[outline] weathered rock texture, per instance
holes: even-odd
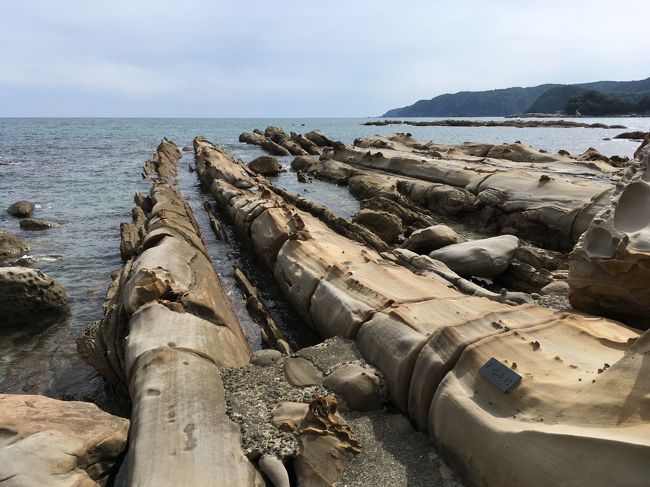
[[[68,297],[62,286],[38,270],[22,267],[0,267],[0,330],[11,327],[39,327],[53,324],[63,318],[68,312]]]
[[[20,256],[30,249],[29,244],[22,239],[18,237],[11,232],[4,230],[0,230],[0,261],[12,257]]]
[[[25,230],[32,230],[34,231],[45,230],[58,227],[60,225],[55,222],[43,219],[31,218],[26,218],[19,221],[19,226]]]
[[[0,400],[0,484],[4,487],[90,487],[105,486],[109,471],[126,447],[129,421],[103,412],[93,404],[83,402],[61,401],[37,395],[11,395],[1,394]]]
[[[147,160],[144,166],[144,174],[147,176],[154,174],[162,180],[170,184],[174,184],[177,174],[177,163],[182,156],[181,152],[174,143],[164,138],[157,148],[151,159]]]
[[[305,322],[324,337],[337,335],[354,339],[363,356],[384,375],[389,393],[395,403],[466,469],[471,481],[483,485],[543,486],[552,483],[567,485],[644,485],[649,473],[650,429],[645,406],[650,377],[646,359],[649,337],[606,319],[557,312],[530,304],[511,306],[493,300],[462,294],[448,281],[434,272],[420,275],[369,248],[340,235],[311,214],[300,210],[269,188],[267,180],[250,175],[241,163],[203,139],[195,139],[197,172],[243,237],[273,270],[276,280]],[[523,376],[522,383],[507,395],[479,375],[478,369],[493,356]]]
[[[234,367],[246,364],[250,356],[250,348],[209,259],[191,210],[177,189],[162,181],[154,181],[149,198],[135,195],[146,218],[137,229],[142,235],[141,241],[132,243],[130,249],[137,248],[137,254],[129,259],[107,294],[106,315],[102,321],[88,328],[78,339],[78,350],[82,357],[119,388],[127,390],[133,405],[128,465],[129,485],[145,486],[149,485],[236,486],[262,485],[261,477],[241,451],[239,428],[226,417],[223,385],[219,370],[223,366]],[[159,178],[168,179],[175,172],[167,166]],[[165,151],[177,153],[169,146]]]
[[[323,153],[321,166],[313,169],[318,177],[352,184],[356,175],[372,186],[374,192],[395,200],[396,193],[431,211],[469,223],[492,234],[511,233],[544,246],[564,250],[571,248],[614,190],[608,176],[620,170],[602,162],[582,162],[560,156],[552,156],[543,153],[531,154],[529,149],[519,144],[507,149],[487,144],[466,144],[455,146],[419,142],[408,134],[396,134],[390,137],[375,136],[367,139],[357,139],[354,146],[339,145]]]
[[[596,217],[578,242],[570,256],[569,289],[569,300],[575,308],[593,313],[603,314],[630,321],[645,329],[650,328],[650,214],[650,175],[648,166],[650,162],[650,149],[645,149],[641,154],[640,159],[630,163],[610,202]]]
[[[252,133],[244,132],[239,136],[239,141],[245,143],[259,146],[264,150],[272,155],[281,156],[287,156],[292,155],[296,156],[321,155],[322,147],[331,146],[335,143],[321,132],[317,131],[310,132],[303,135],[293,132],[287,134],[283,129],[273,126],[268,126],[263,133],[256,128]]]

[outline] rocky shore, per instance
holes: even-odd
[[[418,121],[384,119],[365,122],[361,125],[372,126],[403,125],[420,126],[472,127],[514,127],[518,128],[541,127],[564,128],[578,128],[625,129],[625,126],[620,124],[608,125],[600,123],[588,123],[563,120],[526,120],[508,119],[501,121],[487,120],[489,121],[471,120],[457,120],[451,119],[431,121]]]
[[[301,134],[273,126],[241,134],[240,142],[257,146],[269,154],[244,163],[201,135],[182,150],[164,138],[142,171],[151,185],[149,194],[135,193],[131,221],[120,225],[121,269],[115,272],[103,304],[104,318],[88,326],[77,338],[77,350],[131,406],[130,421],[112,416],[87,403],[19,395],[0,395],[0,485],[111,485],[124,455],[127,486],[331,486],[404,485],[571,486],[647,485],[650,446],[647,410],[650,298],[647,294],[648,223],[639,210],[647,204],[650,148],[639,149],[636,160],[605,156],[592,149],[576,155],[539,151],[524,144],[441,144],[416,140],[410,133],[368,137],[343,145],[317,130]],[[216,205],[204,204],[212,230],[226,241],[225,225],[258,259],[249,263],[271,276],[300,318],[290,325],[306,328],[323,341],[303,349],[287,339],[273,319],[273,310],[240,269],[234,271],[267,349],[252,351],[212,262],[194,212],[178,186],[180,162],[185,166],[194,151],[190,171]],[[68,312],[65,289],[37,270],[0,266],[0,318],[19,326],[44,326]],[[361,203],[353,218],[342,218],[325,205],[278,187],[272,178],[290,169],[305,188],[315,179],[343,186]],[[5,230],[0,233],[0,258],[13,259],[30,245]],[[34,208],[22,204],[19,218],[30,218]],[[55,228],[31,219],[25,226]]]

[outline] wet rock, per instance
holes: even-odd
[[[190,146],[183,146],[181,150],[183,152],[193,152],[193,148]]]
[[[301,171],[297,171],[296,176],[297,176],[297,180],[302,183],[308,183],[313,181],[311,179],[305,172]]]
[[[441,224],[414,231],[403,245],[403,247],[414,252],[422,254],[427,254],[430,252],[452,244],[463,243],[465,239],[448,226]]]
[[[19,256],[28,251],[30,247],[29,244],[22,239],[18,237],[11,232],[4,230],[0,230],[0,260],[2,260],[13,257]]]
[[[361,209],[353,218],[353,222],[363,225],[369,229],[387,243],[392,243],[396,241],[398,236],[404,232],[404,228],[399,217],[389,213],[367,209]]]
[[[318,164],[318,160],[310,157],[304,156],[295,157],[291,163],[291,169],[298,171],[308,171],[313,167]]]
[[[295,142],[297,144],[310,155],[321,155],[321,150],[317,145],[300,134],[295,133],[291,131],[290,137],[291,141]]]
[[[292,357],[286,359],[284,362],[284,372],[289,383],[295,386],[302,387],[314,385],[319,385],[323,384],[324,379],[320,371],[307,359],[300,357]]]
[[[106,413],[93,404],[84,402],[57,400],[38,395],[15,395],[1,394],[0,399],[0,430],[2,434],[0,445],[0,483],[7,486],[96,487],[105,485],[110,471],[126,447],[129,421]]]
[[[3,327],[22,327],[27,326],[38,327],[52,324],[66,315],[68,311],[68,297],[62,286],[38,270],[22,267],[0,267],[0,323]]]
[[[380,386],[380,382],[379,378],[373,369],[366,368],[356,364],[344,364],[339,366],[325,378],[323,385],[337,394],[341,395],[345,400],[350,409],[358,411],[368,411],[381,408]]]
[[[649,132],[639,131],[632,131],[630,132],[626,132],[619,134],[614,137],[614,139],[622,139],[641,140],[645,138],[648,133]]]
[[[31,216],[35,208],[35,204],[33,202],[22,200],[11,204],[7,209],[7,211],[10,215],[21,218],[27,218]]]
[[[430,258],[442,261],[454,271],[461,275],[483,277],[493,277],[502,273],[509,266],[520,243],[518,238],[512,235],[501,235],[501,236],[451,245],[429,253]]]
[[[650,214],[647,210],[650,204],[650,149],[643,149],[640,160],[631,162],[609,203],[593,220],[588,229],[581,237],[570,256],[569,287],[569,300],[574,308],[593,313],[606,315],[633,322],[637,327],[650,328],[650,288],[647,284],[650,279]]]
[[[262,156],[255,159],[248,164],[248,167],[254,172],[266,176],[274,176],[280,173],[282,168],[280,164],[276,158],[269,156]]]
[[[39,231],[59,227],[60,225],[55,222],[43,219],[30,218],[26,218],[19,221],[19,226],[25,230]]]
[[[266,367],[276,363],[282,359],[282,355],[279,351],[271,349],[266,349],[262,350],[259,350],[253,353],[250,360],[250,363],[261,367]]]

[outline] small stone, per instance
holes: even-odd
[[[271,349],[266,349],[264,350],[259,350],[253,353],[250,360],[250,363],[261,367],[267,367],[272,365],[276,363],[282,359],[282,355],[279,351]]]
[[[34,210],[35,206],[33,202],[23,200],[14,203],[8,207],[7,212],[13,216],[22,218],[26,218],[31,216]]]
[[[292,357],[284,360],[284,371],[288,381],[293,385],[299,387],[304,387],[314,385],[322,385],[324,380],[324,379],[321,373],[309,360],[299,357]]]

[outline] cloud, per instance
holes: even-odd
[[[275,3],[250,0],[246,3],[202,0],[153,0],[100,2],[34,0],[3,5],[4,24],[0,34],[0,115],[38,114],[47,115],[122,115],[134,116],[161,115],[258,116],[366,116],[447,92],[540,84],[547,82],[581,82],[602,79],[640,79],[650,75],[646,59],[650,46],[644,23],[650,12],[650,4],[624,0],[614,3],[606,0],[582,1],[541,0],[537,2],[458,0],[454,2],[405,0],[399,4],[385,0],[332,1],[325,4],[291,0]]]

